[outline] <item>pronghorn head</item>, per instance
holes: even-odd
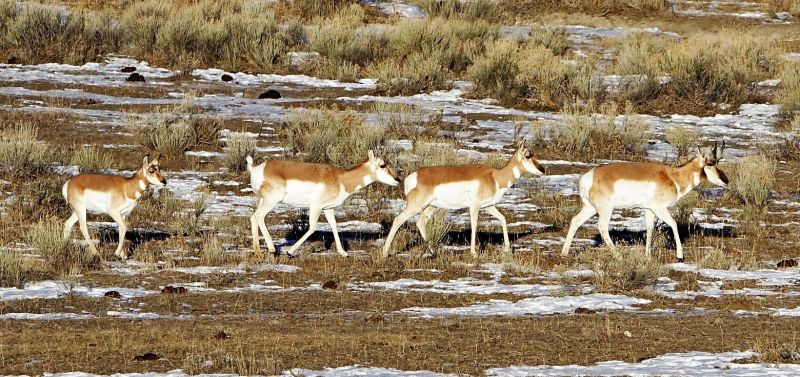
[[[369,160],[365,163],[368,167],[372,178],[377,181],[388,185],[395,186],[399,185],[400,180],[394,170],[388,167],[385,161],[381,158],[377,158],[372,150],[368,151]]]
[[[524,141],[520,140],[517,144],[517,150],[512,158],[518,159],[526,172],[536,175],[541,175],[545,174],[545,169],[538,160],[534,157],[532,152],[525,146]]]
[[[717,149],[717,143],[715,142],[713,147],[702,150],[698,150],[695,160],[698,164],[702,166],[702,176],[704,177],[710,182],[716,185],[723,187],[727,185],[729,181],[726,175],[722,170],[718,168],[717,164],[721,160],[725,145],[723,140],[721,149]]]
[[[141,171],[142,171],[144,176],[148,183],[161,187],[166,186],[166,180],[161,174],[160,165],[159,165],[161,154],[158,154],[154,159],[150,160],[149,154],[143,158]]]

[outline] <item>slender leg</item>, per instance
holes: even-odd
[[[501,222],[503,232],[504,240],[504,252],[510,253],[511,251],[509,238],[507,228],[507,223],[504,215],[494,206],[486,207],[486,212],[493,216]]]
[[[264,257],[259,246],[259,239],[258,234],[259,228],[263,235],[268,249],[270,253],[274,254],[276,249],[265,224],[265,217],[283,198],[282,190],[276,190],[262,194],[257,207],[250,219],[254,253],[257,258]]]
[[[65,223],[63,235],[63,238],[66,240],[70,238],[72,230],[75,224],[78,222],[79,218],[74,209],[72,213]]]
[[[677,224],[669,212],[668,208],[660,207],[662,208],[652,208],[654,214],[668,225],[672,229],[676,244],[676,256],[679,262],[683,262],[684,258],[682,245],[679,234]]]
[[[561,254],[564,256],[568,255],[571,244],[578,229],[587,221],[597,213],[596,209],[590,203],[585,203],[579,213],[572,218],[571,222]]]
[[[313,207],[309,208],[309,228],[307,232],[291,247],[287,254],[290,258],[295,256],[295,251],[316,231],[317,225],[321,213],[321,209],[318,205]]]
[[[327,222],[330,224],[333,234],[337,250],[340,255],[344,257],[349,257],[348,253],[344,249],[341,242],[339,237],[337,225],[335,217],[335,211],[332,209],[325,209],[323,212],[325,216]]]
[[[614,243],[610,236],[609,231],[609,225],[613,212],[612,208],[605,207],[597,208],[598,214],[598,229],[604,242],[612,251],[616,250]]]
[[[109,214],[112,219],[118,224],[119,240],[118,245],[116,249],[115,254],[122,259],[127,259],[127,252],[123,251],[123,247],[125,239],[125,235],[127,231],[127,226],[126,226],[124,217],[120,214],[116,212],[110,211]]]
[[[418,229],[424,241],[428,241],[428,237],[426,233],[426,227],[430,220],[433,213],[433,208],[429,206],[421,210],[419,217],[416,223]]]
[[[652,239],[653,231],[655,223],[655,215],[652,211],[648,209],[644,209],[646,226],[646,255],[649,256],[651,255]]]
[[[79,227],[86,241],[88,242],[90,251],[99,256],[100,254],[90,237],[86,221],[86,208],[76,208],[73,210],[77,213],[79,222]]]
[[[473,257],[478,257],[478,252],[477,254],[475,243],[476,245],[476,237],[478,221],[478,217],[480,209],[480,207],[474,205],[470,208],[471,232],[471,239],[470,252]]]
[[[388,257],[390,247],[394,237],[400,226],[401,226],[410,218],[421,211],[426,206],[430,203],[427,197],[426,200],[422,200],[424,196],[418,189],[414,189],[407,195],[407,206],[394,220],[391,228],[385,242],[382,254],[384,258]]]

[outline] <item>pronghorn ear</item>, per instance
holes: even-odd
[[[149,156],[151,155],[147,154],[149,155],[144,156],[142,163],[142,166],[145,167],[149,165]]]
[[[156,157],[152,160],[151,160],[150,164],[153,165],[158,165],[160,163],[161,153],[158,153]]]
[[[370,149],[368,153],[369,160],[371,161],[375,159],[375,156],[373,150]]]

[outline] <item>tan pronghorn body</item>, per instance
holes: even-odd
[[[166,185],[166,181],[161,175],[159,164],[160,155],[150,162],[148,156],[144,157],[141,168],[131,177],[125,177],[102,174],[81,174],[72,178],[63,185],[62,194],[72,210],[72,214],[65,224],[64,235],[65,239],[69,238],[74,225],[78,223],[83,236],[89,243],[89,248],[97,255],[99,253],[90,238],[86,222],[86,211],[107,214],[119,225],[119,242],[115,254],[124,260],[128,256],[122,249],[127,228],[125,220],[132,211],[148,186],[152,184],[162,187]]]
[[[430,206],[445,209],[459,209],[466,208],[470,209],[471,227],[471,254],[477,256],[475,245],[478,213],[481,208],[485,208],[488,213],[500,221],[503,229],[505,251],[510,251],[510,245],[505,218],[495,206],[507,189],[517,182],[523,172],[539,175],[544,174],[544,168],[521,143],[517,150],[506,165],[500,169],[493,169],[483,165],[470,165],[423,167],[406,177],[404,181],[404,191],[407,198],[407,208],[397,216],[387,237],[383,251],[383,257],[388,256],[392,241],[399,227],[416,214],[422,212],[417,224],[423,239],[427,239],[424,228],[424,223],[427,216],[425,210]]]
[[[254,250],[257,256],[261,256],[258,233],[260,229],[270,252],[275,253],[275,248],[266,226],[264,219],[268,212],[281,202],[294,207],[309,209],[309,230],[287,251],[290,257],[315,230],[321,211],[332,228],[338,254],[348,256],[342,246],[338,233],[333,208],[342,204],[351,194],[376,181],[391,185],[399,185],[399,180],[394,172],[388,168],[383,160],[374,156],[370,150],[369,160],[349,170],[343,170],[327,164],[309,163],[276,160],[270,161],[254,166],[252,157],[248,156],[247,161],[253,190],[259,198],[256,210],[251,217],[251,229]]]
[[[721,155],[716,146],[711,151],[703,153],[699,152],[689,161],[678,167],[653,163],[616,163],[596,167],[582,176],[579,181],[579,192],[583,206],[581,210],[572,220],[562,251],[562,255],[568,254],[570,245],[578,228],[594,215],[598,214],[598,229],[605,243],[614,250],[614,245],[609,234],[609,222],[615,208],[644,208],[646,227],[646,254],[650,254],[652,234],[656,216],[672,228],[676,244],[676,257],[683,262],[683,251],[676,223],[668,209],[704,180],[720,186],[727,186],[728,180],[725,175],[716,165]]]

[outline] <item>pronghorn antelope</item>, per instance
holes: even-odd
[[[250,218],[254,253],[260,258],[262,254],[259,244],[259,228],[263,235],[269,251],[274,254],[275,248],[264,221],[266,214],[281,202],[297,208],[309,208],[309,230],[288,250],[288,256],[293,257],[295,252],[316,229],[321,211],[331,227],[338,253],[345,257],[349,256],[341,244],[334,215],[334,208],[342,204],[346,198],[360,189],[376,181],[395,186],[399,184],[399,179],[394,171],[386,165],[383,159],[375,157],[371,149],[367,161],[349,170],[343,170],[328,164],[308,163],[277,160],[265,162],[255,166],[251,156],[247,156],[247,164],[253,190],[259,198],[256,210]]]
[[[127,259],[127,252],[123,251],[124,240],[127,229],[126,218],[133,210],[149,184],[163,187],[167,184],[160,170],[159,161],[161,154],[151,161],[148,155],[143,158],[141,166],[132,177],[126,177],[102,174],[80,174],[67,181],[62,188],[63,195],[72,210],[72,214],[66,222],[63,237],[68,239],[75,224],[79,222],[80,229],[84,237],[89,243],[89,247],[95,254],[99,254],[89,235],[86,220],[86,211],[108,214],[118,225],[119,241],[115,254],[123,259]]]
[[[598,214],[598,229],[605,244],[614,250],[614,244],[609,235],[609,224],[614,208],[639,208],[644,209],[646,225],[646,253],[650,256],[652,235],[656,216],[666,223],[672,229],[676,244],[676,256],[681,263],[685,260],[676,222],[667,209],[705,180],[722,187],[727,186],[728,178],[717,166],[724,149],[724,142],[718,151],[716,143],[710,150],[700,151],[689,161],[678,167],[652,163],[617,163],[605,165],[594,168],[582,176],[579,181],[579,192],[583,206],[579,213],[573,217],[562,251],[562,255],[567,255],[577,229],[590,218]]]
[[[395,219],[384,245],[383,256],[387,258],[393,238],[398,230],[409,218],[421,212],[417,225],[423,239],[427,239],[424,227],[429,206],[445,209],[469,209],[471,221],[471,244],[470,251],[473,256],[477,256],[475,245],[478,214],[481,208],[485,208],[487,212],[501,222],[504,239],[504,252],[510,252],[510,243],[505,218],[495,206],[507,189],[517,182],[523,172],[539,175],[544,174],[544,168],[528,149],[520,142],[517,149],[506,165],[500,169],[493,169],[481,164],[467,165],[423,167],[406,177],[404,181],[404,192],[407,198],[407,206]]]

